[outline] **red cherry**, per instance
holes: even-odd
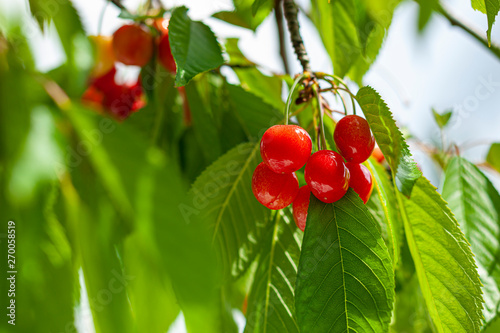
[[[366,204],[371,194],[373,189],[373,185],[372,176],[368,168],[361,164],[349,162],[345,164],[349,170],[350,174],[350,181],[349,186],[358,194],[365,204]]]
[[[304,231],[306,223],[309,204],[310,202],[310,196],[311,192],[308,185],[300,187],[299,191],[292,205],[293,209],[293,215],[297,226],[300,230]]]
[[[310,136],[304,129],[299,126],[293,125],[275,125],[267,130],[262,137],[260,147],[261,156],[265,164],[269,166],[275,173],[290,173],[298,170],[307,162],[312,150],[312,142]]]
[[[370,130],[368,122],[364,119],[356,115],[347,115],[338,122],[334,132],[334,138],[337,148],[342,156],[346,159],[347,162],[361,163],[368,159],[374,149],[375,141],[374,137]]]
[[[143,66],[146,65],[152,56],[153,48],[153,39],[150,33],[149,33],[140,26],[133,24],[121,26],[113,35],[113,49],[117,60],[127,65]]]
[[[332,203],[342,198],[348,190],[350,175],[341,155],[335,152],[327,150],[320,150],[312,155],[307,162],[305,169],[305,179],[310,188],[311,192],[320,200],[326,203]]]
[[[378,163],[382,163],[385,159],[385,157],[379,147],[375,147],[371,155]]]
[[[165,34],[160,37],[160,41],[158,47],[159,62],[168,70],[173,73],[176,73],[176,64],[172,54],[169,39],[168,30]]]
[[[294,173],[282,174],[278,174],[274,172],[264,163],[260,163],[254,171],[252,179],[252,192],[260,203],[270,209],[276,210],[285,208],[286,207],[293,202],[299,190],[298,179]]]

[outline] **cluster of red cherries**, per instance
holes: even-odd
[[[124,25],[114,32],[113,36],[97,36],[93,37],[97,50],[97,60],[90,78],[90,85],[83,95],[82,100],[93,107],[104,111],[120,120],[127,118],[130,114],[142,108],[146,105],[140,77],[134,82],[121,84],[115,80],[117,70],[115,66],[115,61],[126,65],[143,67],[152,59],[154,50],[157,50],[157,58],[160,64],[172,73],[176,73],[176,65],[171,51],[168,33],[167,20],[157,19],[149,26],[134,23]]]
[[[338,122],[334,132],[334,140],[339,153],[329,150],[320,150],[311,155],[312,151],[312,142],[308,133],[301,126],[291,125],[276,125],[268,129],[261,138],[260,149],[263,162],[258,165],[253,173],[252,184],[252,189],[255,196],[260,203],[270,209],[276,210],[284,208],[293,203],[293,216],[298,227],[304,231],[307,218],[307,214],[311,193],[320,200],[326,203],[333,203],[342,198],[350,187],[358,194],[366,205],[373,189],[373,185],[371,173],[362,163],[368,159],[374,150],[375,140],[366,120],[356,115],[349,115],[344,117]],[[305,166],[304,174],[307,185],[300,187],[295,172]]]

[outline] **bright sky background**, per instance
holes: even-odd
[[[434,15],[424,34],[418,35],[416,26],[418,7],[415,2],[407,2],[398,8],[383,49],[365,79],[365,83],[374,87],[383,97],[393,112],[400,125],[406,126],[413,135],[424,142],[439,142],[439,136],[431,114],[431,106],[441,111],[453,107],[456,112],[446,138],[460,145],[465,144],[500,142],[500,61],[481,45],[458,28],[452,26],[440,16]],[[261,25],[255,34],[245,29],[235,28],[208,16],[220,10],[232,10],[231,0],[162,0],[167,7],[185,4],[191,9],[190,14],[193,19],[202,20],[211,27],[218,37],[240,37],[240,49],[252,60],[275,72],[283,72],[278,52],[277,35],[274,19],[272,15]],[[64,60],[60,44],[51,36],[42,37],[34,27],[27,26],[25,30],[29,30],[38,68],[47,70],[59,65]],[[312,24],[300,16],[303,36],[311,59],[313,70],[332,72],[330,61]],[[99,16],[105,4],[104,0],[72,0],[80,13],[88,34],[97,34]],[[473,11],[469,0],[449,0],[443,2],[453,9],[453,13],[479,31],[486,32],[486,15]],[[435,185],[439,185],[439,171],[417,147],[412,145],[414,155],[425,174]],[[118,10],[110,4],[106,9],[102,29],[102,34],[110,34],[125,21],[116,18]],[[0,12],[7,17],[20,11],[26,13],[24,1],[0,0]],[[485,144],[466,150],[461,153],[475,162],[482,162],[489,146]],[[500,28],[494,25],[493,40],[500,44]],[[125,0],[124,5],[133,10],[140,0]],[[183,332],[181,319],[170,332]],[[291,68],[294,73],[301,71],[298,62],[294,59]],[[297,1],[305,6],[308,1]],[[499,185],[498,179],[494,182]]]

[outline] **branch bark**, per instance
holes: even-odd
[[[120,9],[126,9],[124,5],[121,2],[121,0],[107,0],[112,3]]]
[[[437,12],[447,19],[451,25],[455,26],[460,28],[471,36],[479,42],[495,55],[500,60],[500,47],[491,43],[491,47],[486,39],[479,33],[474,29],[468,26],[452,15],[443,5],[439,4],[437,8]]]
[[[286,48],[283,21],[283,13],[282,4],[283,0],[275,0],[274,10],[276,23],[277,25],[279,41],[279,50],[281,58],[283,63],[284,69],[286,74],[290,74],[290,70],[288,62],[287,52]]]
[[[298,8],[293,0],[284,0],[284,15],[287,22],[288,27],[291,37],[291,41],[298,59],[302,67],[304,72],[312,72],[310,65],[309,58],[305,48],[303,40],[300,34],[300,27],[298,21]]]

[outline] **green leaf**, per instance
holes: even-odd
[[[382,232],[391,256],[394,267],[397,267],[400,255],[400,251],[402,235],[402,223],[400,220],[399,211],[396,197],[394,193],[394,189],[387,172],[380,164],[369,159],[366,163],[373,177],[374,189],[371,197],[378,196],[380,201],[380,205],[382,209],[383,219],[383,225]]]
[[[343,198],[333,204],[326,204],[311,196],[297,277],[295,302],[298,322],[302,332],[388,332],[394,300],[394,274],[389,253],[375,222],[355,192],[351,189]]]
[[[268,128],[276,124],[284,118],[283,114],[274,107],[265,102],[259,97],[249,92],[245,91],[242,87],[228,84],[227,87],[230,101],[233,105],[237,115],[248,137],[251,138],[260,137],[264,132]]]
[[[253,195],[250,184],[254,170],[261,160],[259,152],[259,144],[251,143],[244,143],[231,150],[220,158],[205,170],[193,185],[187,202],[179,207],[185,219],[188,223],[192,218],[196,218],[208,225],[212,233],[212,244],[217,248],[226,276],[236,277],[244,273],[254,258],[259,248],[258,243],[262,236],[263,230],[269,222],[270,211],[259,203]]]
[[[264,20],[270,13],[273,7],[273,1],[262,2],[262,7],[258,10],[254,12],[253,0],[233,0],[233,4],[236,10],[232,11],[225,11],[216,13],[212,16],[231,24],[235,25],[255,31],[256,29]]]
[[[224,44],[226,54],[229,56],[229,64],[237,66],[251,66],[255,65],[252,61],[248,60],[238,47],[239,39],[237,38],[227,38],[226,41],[225,46]]]
[[[471,0],[472,7],[476,10],[478,10],[487,15],[488,27],[487,31],[487,35],[488,43],[492,44],[491,43],[491,35],[492,27],[495,22],[496,17],[500,9],[500,0]]]
[[[423,31],[429,22],[433,12],[436,8],[440,1],[436,0],[417,0],[420,6],[419,5],[419,10],[418,27],[419,31]]]
[[[497,259],[500,246],[500,196],[493,185],[488,179],[475,165],[460,157],[455,157],[449,164],[446,170],[445,179],[442,192],[443,197],[448,203],[450,208],[454,213],[466,237],[470,244],[476,260],[481,281],[483,285],[483,293],[485,301],[485,306],[483,313],[486,325],[496,316],[500,302],[500,264]]]
[[[432,109],[433,115],[436,122],[440,129],[441,128],[442,129],[446,127],[448,123],[451,118],[452,114],[452,110],[448,111],[445,112],[441,114],[439,113],[434,109]]]
[[[218,67],[224,63],[221,48],[215,36],[208,26],[200,22],[191,20],[187,14],[188,9],[185,7],[178,7],[173,11],[169,26],[169,33],[170,43],[175,61],[177,65],[176,86],[185,86],[192,78],[198,74]]]
[[[403,217],[406,237],[415,266],[419,282],[429,313],[438,332],[461,332],[466,333],[479,332],[481,327],[482,311],[482,300],[481,284],[471,249],[456,220],[444,201],[427,179],[421,177],[415,184],[411,199],[404,198],[401,194],[397,193],[400,206],[404,206]]]
[[[283,79],[277,76],[267,76],[262,73],[255,67],[249,68],[235,68],[234,70],[238,77],[243,88],[259,97],[264,101],[278,110],[284,110],[285,104],[282,98],[282,93]]]
[[[356,98],[363,111],[378,144],[391,168],[394,178],[395,176],[397,188],[405,195],[409,196],[416,181],[422,174],[413,160],[407,144],[404,139],[402,134],[394,121],[392,114],[388,107],[377,92],[372,88],[367,86],[360,89],[357,94]]]
[[[318,30],[333,64],[335,74],[342,77],[347,74],[361,84],[361,79],[377,56],[391,22],[393,11],[400,1],[381,1],[349,0],[327,1],[313,0],[312,4],[311,15],[312,20]]]
[[[500,143],[495,143],[493,144],[492,144],[489,150],[487,155],[486,160],[489,164],[499,172],[500,172]]]
[[[255,0],[252,5],[252,15],[254,15],[255,16],[260,7],[266,4],[267,3],[272,2],[269,0]]]
[[[294,290],[300,251],[301,232],[296,226],[290,209],[276,212],[272,229],[262,243],[260,257],[248,299],[247,321],[244,333],[276,332],[277,333],[294,332],[298,333],[299,329],[296,322],[294,300]]]

